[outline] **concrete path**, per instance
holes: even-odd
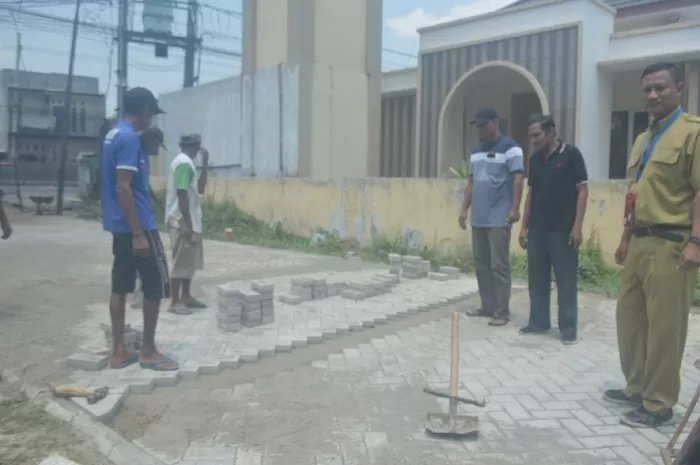
[[[308,465],[463,464],[502,465],[508,464],[643,465],[660,463],[658,450],[667,442],[675,424],[653,430],[635,430],[618,424],[618,416],[625,411],[602,402],[601,390],[621,385],[614,326],[614,302],[593,296],[581,296],[582,338],[577,346],[563,346],[554,330],[551,335],[529,337],[518,335],[517,326],[525,322],[526,293],[514,293],[515,324],[502,328],[490,328],[483,319],[462,318],[461,345],[461,390],[464,396],[488,399],[486,408],[460,407],[461,411],[481,416],[480,438],[459,443],[425,437],[424,430],[426,411],[446,411],[447,403],[422,393],[422,387],[447,388],[449,373],[449,310],[432,321],[423,322],[341,349],[308,363],[269,369],[258,376],[236,370],[156,392],[152,395],[131,397],[114,424],[117,431],[142,445],[167,463],[186,465]],[[700,373],[691,365],[699,354],[700,322],[692,318],[679,417],[700,380]]]
[[[106,315],[111,266],[111,237],[102,231],[100,223],[77,220],[69,217],[37,216],[30,214],[19,214],[9,209],[15,232],[9,241],[0,241],[0,338],[0,367],[14,370],[26,381],[38,385],[66,378],[65,360],[79,346],[85,343],[85,334],[79,327],[96,314]],[[205,244],[207,268],[194,282],[196,292],[201,292],[199,286],[205,283],[211,286],[239,279],[254,279],[307,272],[371,269],[373,265],[352,260],[304,254],[292,251],[269,249],[209,241]]]

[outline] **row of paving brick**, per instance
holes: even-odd
[[[465,278],[444,282],[428,280],[415,280],[405,281],[393,288],[393,292],[361,301],[353,301],[338,297],[327,298],[322,301],[313,301],[300,305],[288,305],[277,303],[277,318],[273,324],[252,328],[231,334],[217,330],[216,310],[210,309],[188,316],[165,315],[159,326],[159,342],[164,351],[182,361],[180,370],[173,372],[159,372],[143,370],[136,365],[119,370],[108,369],[98,372],[76,370],[71,377],[76,383],[91,386],[110,386],[110,394],[97,404],[90,405],[83,399],[74,399],[76,403],[103,421],[109,420],[116,414],[128,395],[149,393],[156,387],[174,386],[181,380],[195,379],[200,375],[216,374],[225,369],[235,369],[242,363],[254,363],[260,358],[269,357],[330,339],[414,314],[429,311],[465,299],[477,289],[474,279]],[[106,348],[95,342],[84,347],[86,360]]]

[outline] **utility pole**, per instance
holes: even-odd
[[[117,76],[118,80],[117,87],[117,96],[118,116],[120,119],[123,115],[123,102],[124,94],[128,87],[127,81],[128,73],[128,45],[129,41],[128,34],[128,15],[129,9],[128,4],[128,0],[118,0],[118,26],[117,30],[118,52],[118,57]]]
[[[198,42],[197,35],[197,23],[198,7],[197,0],[188,0],[187,31],[187,41],[185,50],[184,73],[184,81],[183,85],[185,88],[194,86],[195,76],[195,54]]]
[[[60,161],[58,177],[58,192],[56,201],[57,215],[62,215],[63,211],[63,201],[65,178],[65,172],[68,153],[68,137],[70,130],[72,102],[72,89],[75,59],[81,2],[81,0],[76,0],[75,13],[73,24],[67,81],[64,99],[63,125],[61,127],[60,156]]]

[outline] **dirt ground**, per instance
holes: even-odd
[[[70,426],[50,416],[40,408],[29,403],[25,397],[19,394],[13,394],[0,401],[0,465],[36,465],[54,452],[81,465],[112,465],[112,463],[96,451],[90,443],[76,434]]]

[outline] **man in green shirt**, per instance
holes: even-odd
[[[204,193],[207,181],[208,153],[201,145],[201,137],[198,133],[181,136],[180,143],[181,153],[175,157],[170,167],[166,201],[166,222],[170,233],[172,253],[171,292],[172,300],[170,312],[177,314],[191,314],[193,309],[206,308],[205,304],[191,296],[191,281],[196,271],[203,269],[202,220],[202,212],[199,195]],[[201,154],[202,164],[201,176],[197,179],[197,170],[193,160]]]

